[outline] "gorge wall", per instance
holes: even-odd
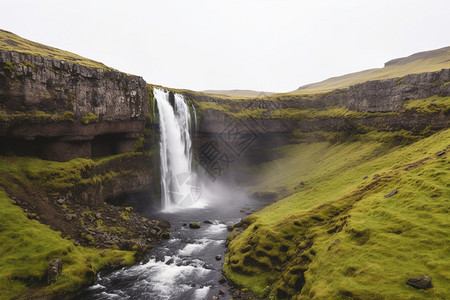
[[[129,75],[110,69],[95,69],[77,64],[39,56],[0,50],[0,153],[14,152],[19,154],[36,155],[46,159],[64,161],[79,157],[86,157],[116,154],[131,151],[135,142],[144,128],[147,114],[149,110],[147,85],[141,77]]]
[[[450,119],[448,104],[450,93],[450,69],[442,69],[441,71],[407,75],[401,78],[372,81],[321,94],[277,94],[261,98],[243,98],[216,96],[187,91],[173,91],[183,93],[186,98],[194,104],[197,113],[198,127],[194,143],[197,159],[209,172],[213,179],[236,167],[247,166],[269,161],[278,155],[270,149],[278,146],[295,142],[311,142],[325,140],[333,141],[344,140],[350,137],[371,132],[386,132],[390,142],[397,143],[420,136],[427,135],[448,126]],[[231,177],[237,178],[238,182],[244,180],[235,173]]]
[[[303,132],[348,130],[365,127],[379,130],[394,131],[403,129],[419,132],[426,128],[439,129],[448,126],[449,112],[438,102],[434,103],[436,99],[429,99],[429,103],[407,105],[410,101],[432,97],[441,98],[450,97],[450,69],[444,69],[440,71],[418,74],[413,74],[400,78],[372,81],[322,94],[281,94],[268,97],[252,99],[230,99],[198,94],[190,92],[184,92],[187,98],[193,100],[199,110],[199,132],[211,134],[221,134],[234,119],[239,119],[239,122],[248,123],[252,130],[268,133],[287,133],[295,131]],[[255,121],[260,125],[256,127],[252,125]]]

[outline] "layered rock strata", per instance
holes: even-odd
[[[52,160],[65,161],[77,157],[86,157],[115,154],[131,151],[136,140],[144,127],[149,108],[147,84],[141,77],[129,75],[108,69],[95,69],[76,64],[49,58],[14,52],[0,51],[0,152],[6,153],[11,152],[20,154],[35,155]]]

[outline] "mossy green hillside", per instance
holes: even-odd
[[[78,158],[65,162],[49,161],[31,157],[0,157],[0,163],[2,170],[17,178],[20,181],[30,181],[34,184],[44,189],[48,192],[57,193],[60,191],[66,191],[76,186],[87,185],[95,185],[112,179],[118,176],[125,176],[131,171],[127,169],[111,169],[102,167],[109,163],[114,163],[115,160],[125,159],[129,157],[141,157],[143,158],[151,156],[151,153],[131,152],[96,159]]]
[[[60,258],[63,262],[62,274],[54,283],[42,289],[36,290],[39,295],[52,294],[63,294],[73,292],[92,281],[99,270],[108,266],[127,265],[134,263],[134,252],[88,248],[75,246],[72,241],[61,237],[59,232],[53,231],[49,227],[34,220],[29,220],[22,209],[15,205],[3,189],[0,190],[0,279],[1,299],[12,299],[37,295],[26,294],[29,288],[45,286],[48,266],[49,261],[54,258]]]
[[[302,94],[321,93],[331,91],[335,89],[342,89],[356,84],[374,80],[382,80],[392,78],[400,77],[411,74],[418,74],[426,72],[432,72],[450,68],[450,47],[446,47],[440,49],[414,54],[409,57],[397,60],[397,61],[382,68],[366,70],[360,72],[352,73],[327,79],[321,82],[310,84],[288,94]]]
[[[199,113],[203,114],[208,110],[216,110],[224,113],[231,117],[241,119],[251,118],[262,119],[302,120],[315,120],[336,118],[353,119],[360,119],[369,117],[388,116],[395,116],[399,112],[363,112],[353,111],[344,106],[332,106],[321,108],[311,108],[307,109],[291,108],[279,108],[275,109],[265,108],[253,108],[244,102],[238,102],[234,103],[215,101],[195,101]],[[450,97],[441,97],[436,95],[425,99],[421,99],[409,100],[404,103],[402,112],[417,112],[423,114],[443,113],[447,114],[450,108]],[[282,97],[278,100],[282,101]],[[309,100],[314,101],[314,99]]]
[[[274,191],[288,196],[244,219],[229,237],[230,243],[224,266],[225,275],[239,285],[251,289],[257,296],[284,299],[306,299],[311,297],[321,299],[447,299],[450,295],[450,248],[450,220],[448,216],[450,204],[450,171],[448,160],[450,133],[448,129],[408,145],[394,146],[375,137],[377,133],[364,140],[331,144],[327,142],[291,145],[278,149],[285,157],[251,168],[251,173],[257,176],[257,183],[248,189],[256,191]],[[406,285],[407,278],[429,275],[433,282],[433,288],[426,290],[418,290]],[[397,194],[387,198],[384,196],[395,190]]]
[[[10,32],[6,31],[0,29],[0,50],[12,51],[55,59],[62,60],[74,63],[93,68],[102,69],[112,70],[112,69],[99,62],[89,59],[83,57],[67,51],[62,50],[25,39],[17,35]]]

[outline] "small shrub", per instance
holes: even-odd
[[[98,122],[99,117],[96,115],[90,112],[87,115],[81,118],[81,122],[86,125],[87,125],[94,122]]]
[[[69,121],[73,122],[74,120],[74,113],[71,111],[66,111],[63,113],[64,114],[60,116],[60,120],[63,121]]]
[[[4,70],[9,72],[13,72],[15,69],[14,65],[11,63],[13,62],[7,61],[3,67]]]

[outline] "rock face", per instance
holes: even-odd
[[[232,99],[184,91],[184,96],[194,104],[198,113],[198,131],[193,144],[196,149],[197,159],[213,180],[226,174],[231,181],[240,176],[232,171],[241,166],[255,164],[273,159],[276,154],[271,148],[294,142],[334,141],[369,132],[398,132],[391,135],[390,142],[397,143],[408,137],[401,134],[406,132],[412,136],[425,134],[448,127],[450,120],[450,110],[444,102],[450,95],[450,68],[441,71],[408,75],[400,78],[372,81],[321,94],[284,94],[252,99]],[[406,101],[427,99],[424,106]],[[434,103],[430,97],[439,98],[441,102]],[[248,177],[244,176],[237,181],[244,180]]]
[[[26,152],[23,154],[36,154],[44,158],[63,161],[78,157],[86,157],[122,153],[132,150],[135,141],[144,127],[149,108],[147,85],[141,77],[132,76],[112,70],[96,69],[53,59],[7,51],[0,51],[0,152]]]
[[[351,129],[359,125],[370,126],[391,131],[404,129],[409,130],[422,130],[427,126],[438,128],[443,128],[447,126],[449,118],[448,113],[444,114],[439,112],[434,115],[425,116],[414,111],[405,111],[404,103],[409,100],[429,98],[433,96],[446,97],[450,96],[450,69],[442,69],[441,71],[407,75],[401,78],[371,81],[352,86],[347,89],[339,89],[323,94],[301,95],[290,94],[282,95],[280,99],[271,98],[250,100],[232,100],[186,92],[186,97],[199,103],[208,102],[231,107],[228,112],[220,109],[205,109],[200,118],[200,132],[211,134],[220,134],[229,126],[233,119],[231,113],[246,110],[250,111],[265,110],[261,115],[255,117],[252,113],[247,117],[241,116],[240,122],[245,123],[256,133],[285,133],[299,130],[304,132],[321,131],[339,131]],[[351,112],[355,112],[353,116],[346,118],[341,115],[324,115],[310,118],[307,114],[313,112],[324,112],[331,108],[343,108]],[[293,118],[289,115],[276,117],[272,115],[278,110],[305,110],[305,115]],[[257,119],[258,127],[252,124]]]

